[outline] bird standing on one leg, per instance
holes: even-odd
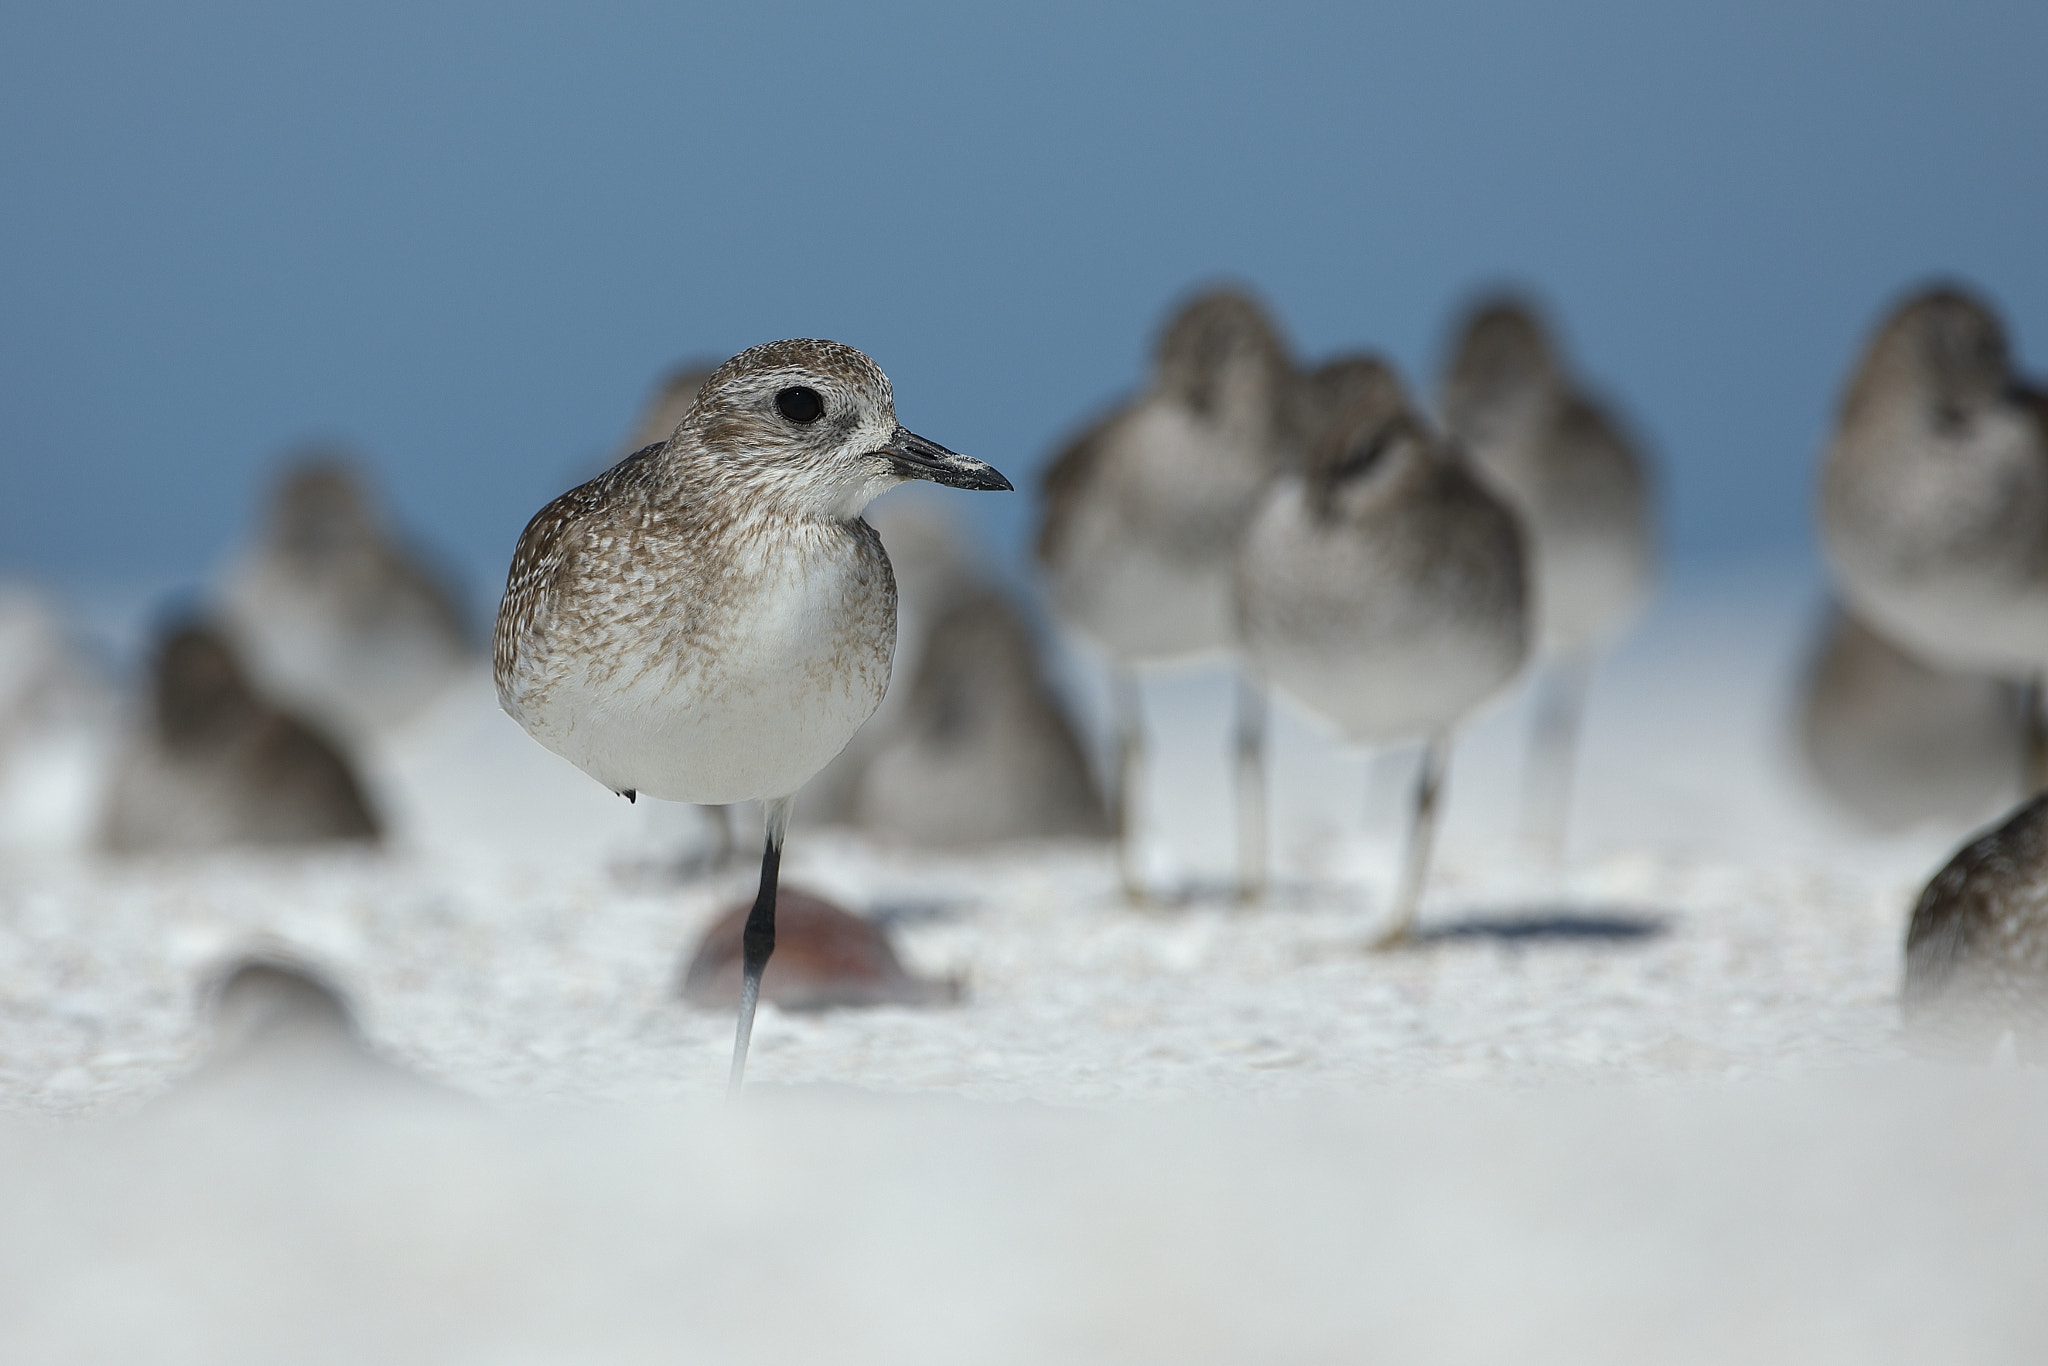
[[[1523,823],[1528,842],[1553,860],[1563,855],[1580,722],[1595,654],[1637,617],[1649,596],[1656,568],[1650,474],[1634,440],[1608,409],[1577,386],[1535,311],[1515,299],[1495,299],[1471,311],[1460,329],[1444,379],[1441,402],[1445,430],[1517,513],[1528,541],[1535,651],[1544,664],[1526,768]]]
[[[895,631],[895,588],[887,554],[860,514],[878,493],[912,478],[985,491],[1012,488],[994,468],[914,435],[896,422],[890,381],[867,356],[840,343],[800,338],[753,347],[716,368],[673,435],[550,503],[527,525],[515,552],[493,639],[500,705],[536,739],[619,793],[711,805],[761,799],[767,812],[761,882],[744,934],[742,997],[730,1084],[741,1084],[762,968],[773,950],[775,890],[790,804],[797,789],[836,755],[880,702],[889,678]]]
[[[1389,370],[1382,380],[1360,377],[1314,440],[1304,472],[1277,481],[1245,532],[1238,564],[1237,593],[1240,633],[1249,664],[1262,678],[1335,726],[1348,743],[1370,745],[1422,738],[1426,744],[1403,871],[1388,921],[1374,947],[1398,945],[1409,936],[1428,870],[1452,726],[1511,679],[1524,661],[1528,640],[1522,537],[1513,513],[1450,448],[1408,411]]]
[[[1174,315],[1160,338],[1151,389],[1087,429],[1058,456],[1046,474],[1037,549],[1059,619],[1110,656],[1116,737],[1112,803],[1126,894],[1144,899],[1135,859],[1142,757],[1137,670],[1147,666],[1230,654],[1234,648],[1230,585],[1238,538],[1272,477],[1299,459],[1296,381],[1286,346],[1258,303],[1236,290],[1215,290],[1193,298]],[[1256,793],[1240,787],[1240,892],[1249,900],[1263,883],[1263,855],[1245,811]],[[1240,687],[1237,749],[1239,778],[1258,769],[1259,698]]]

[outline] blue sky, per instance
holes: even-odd
[[[1630,4],[864,7],[359,3],[10,6],[0,16],[0,346],[0,571],[67,583],[199,577],[240,534],[278,451],[308,437],[347,440],[370,458],[410,526],[465,571],[480,609],[494,600],[513,539],[531,511],[602,461],[665,366],[785,335],[829,335],[868,349],[890,373],[908,426],[997,463],[1024,488],[1064,432],[1137,379],[1160,311],[1193,282],[1235,277],[1265,293],[1304,352],[1372,345],[1427,376],[1453,306],[1480,285],[1518,280],[1551,301],[1582,364],[1656,442],[1673,553],[1687,566],[1807,556],[1810,474],[1844,368],[1874,314],[1900,289],[1932,274],[1959,274],[1993,293],[2037,367],[2048,357],[2048,5],[1720,4],[1684,10]],[[962,497],[993,547],[1015,559],[1029,530],[1030,495]]]

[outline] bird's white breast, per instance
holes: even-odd
[[[1843,434],[1829,455],[1822,502],[1823,540],[1842,586],[1858,613],[1919,655],[1952,668],[2015,676],[2029,676],[2048,664],[2048,455],[2033,424],[2005,411],[1979,414],[1966,439],[1932,440],[1913,422],[1887,414]]]
[[[521,658],[506,707],[536,739],[611,787],[671,800],[713,804],[790,795],[833,758],[877,707],[886,689],[894,640],[894,591],[877,542],[826,529],[813,535],[751,539],[712,575],[624,580],[609,587],[619,603],[587,613],[580,633],[538,631],[540,646]]]

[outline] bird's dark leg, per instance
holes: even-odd
[[[1143,775],[1142,721],[1137,678],[1130,667],[1119,662],[1112,664],[1113,722],[1115,730],[1115,776],[1114,815],[1121,881],[1126,897],[1134,903],[1143,904],[1147,897],[1137,865],[1137,844],[1140,833],[1140,791]]]
[[[1248,672],[1238,673],[1235,737],[1235,789],[1237,822],[1238,900],[1246,905],[1258,902],[1264,894],[1268,870],[1268,820],[1265,778],[1265,741],[1268,713],[1264,694]]]
[[[781,797],[764,802],[764,848],[758,893],[744,926],[742,938],[742,990],[727,1098],[736,1098],[741,1089],[763,972],[775,945],[775,909],[781,852],[793,797]]]
[[[1409,940],[1431,861],[1443,781],[1449,754],[1449,735],[1440,733],[1429,738],[1425,746],[1415,791],[1413,816],[1408,838],[1401,880],[1390,920],[1370,944],[1374,950],[1395,949]]]
[[[1522,822],[1524,844],[1533,852],[1552,864],[1560,861],[1564,852],[1577,747],[1590,669],[1586,656],[1577,653],[1559,657],[1545,671],[1539,683],[1528,754],[1525,761]]]

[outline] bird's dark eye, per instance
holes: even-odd
[[[801,386],[782,389],[776,396],[776,405],[783,416],[797,424],[810,424],[821,416],[824,406],[821,396],[812,388]]]

